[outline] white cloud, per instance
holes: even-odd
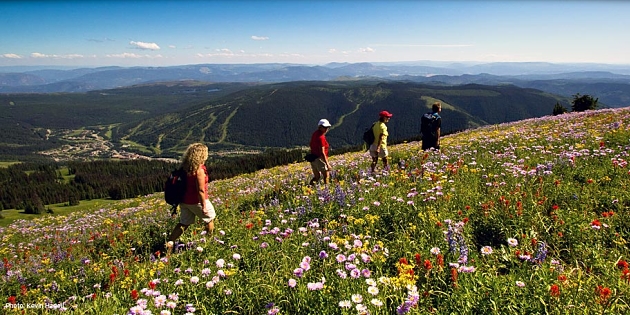
[[[330,53],[335,53],[338,51],[336,49],[332,48],[327,51]]]
[[[253,40],[260,41],[269,40],[269,37],[261,36],[256,36],[255,35],[251,36],[252,41]]]
[[[360,53],[371,53],[375,51],[373,48],[367,47],[365,48],[361,48],[357,51]]]
[[[284,53],[277,55],[281,57],[286,57],[301,58],[305,57],[304,55],[295,53]]]
[[[177,47],[174,45],[169,45],[168,47],[172,49],[175,49]]]
[[[134,41],[130,41],[130,45],[135,46],[135,48],[143,50],[160,50],[161,48],[155,43],[138,42]]]
[[[159,54],[155,55],[142,54],[128,53],[124,53],[120,54],[108,54],[104,56],[108,58],[127,59],[168,59],[163,56],[163,55]]]
[[[370,46],[383,47],[417,47],[438,48],[454,48],[467,47],[471,47],[475,45],[467,44],[373,44]]]
[[[216,55],[231,56],[235,54],[229,49],[225,48],[221,49],[217,49],[215,50],[219,53],[215,54],[213,55]]]
[[[4,58],[15,59],[21,59],[22,57],[20,55],[9,53],[5,54],[0,55],[0,56]]]
[[[31,53],[31,57],[34,58],[40,58],[59,59],[79,59],[84,58],[84,56],[80,54],[76,54],[58,55],[53,54],[51,55],[34,52],[35,53]]]
[[[47,58],[51,56],[47,55],[35,52],[36,53],[31,53],[31,57],[36,58]]]
[[[136,59],[141,58],[144,56],[132,53],[123,53],[121,54],[107,54],[106,57],[111,58],[133,59]]]

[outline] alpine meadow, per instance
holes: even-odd
[[[391,169],[370,174],[368,152],[351,152],[331,157],[331,183],[327,186],[306,186],[312,172],[307,162],[298,162],[208,183],[218,217],[213,236],[202,232],[202,224],[192,225],[169,257],[163,252],[167,234],[175,224],[161,192],[121,201],[101,208],[18,221],[0,229],[1,282],[2,314],[626,314],[630,313],[630,253],[627,242],[630,238],[630,167],[630,107],[561,114],[471,128],[442,137],[441,151],[421,151],[420,142],[412,141],[390,146]]]

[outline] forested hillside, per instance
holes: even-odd
[[[420,126],[419,118],[436,100],[443,103],[443,131],[447,133],[488,124],[493,124],[549,115],[557,102],[568,108],[568,100],[536,90],[519,88],[511,85],[491,86],[469,84],[456,86],[447,86],[405,82],[361,81],[310,82],[292,82],[273,84],[213,83],[188,81],[159,83],[85,93],[33,94],[0,94],[0,161],[52,161],[107,159],[129,153],[152,157],[178,157],[189,143],[201,141],[209,145],[213,155],[263,152],[266,148],[289,148],[305,146],[319,118],[328,118],[334,125],[328,136],[332,146],[337,149],[360,144],[362,132],[376,119],[379,111],[385,109],[395,114],[390,123],[390,141],[418,137]]]
[[[385,109],[393,113],[394,117],[389,124],[391,140],[410,138],[418,135],[420,128],[420,116],[429,110],[432,103],[438,101],[443,103],[443,132],[451,132],[488,124],[493,124],[549,115],[557,101],[566,104],[564,99],[535,90],[518,88],[514,86],[484,86],[480,85],[440,86],[398,82],[362,82],[298,82],[259,86],[237,92],[226,97],[204,104],[139,122],[124,124],[115,129],[114,139],[130,141],[147,147],[156,152],[181,151],[189,143],[199,141],[207,142],[214,150],[244,147],[290,147],[306,145],[317,121],[321,118],[328,118],[334,126],[327,136],[331,145],[337,147],[360,144],[362,131],[377,119],[377,113]]]
[[[170,172],[180,164],[158,160],[137,160],[115,161],[100,160],[100,161],[39,164],[29,163],[19,163],[0,169],[0,219],[2,217],[1,209],[21,209],[30,214],[39,214],[44,212],[45,205],[60,203],[76,206],[80,201],[105,198],[120,200],[163,191],[164,182]],[[219,180],[276,166],[302,161],[304,153],[300,150],[269,150],[261,154],[208,160],[206,164],[212,180]]]

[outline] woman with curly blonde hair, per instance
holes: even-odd
[[[214,229],[214,220],[216,216],[215,210],[208,197],[208,184],[209,178],[205,164],[208,157],[208,147],[201,143],[192,143],[187,149],[183,156],[181,165],[182,169],[186,171],[187,175],[186,189],[182,203],[179,204],[180,208],[180,221],[175,227],[169,236],[169,240],[166,245],[168,254],[171,252],[174,243],[191,224],[195,222],[195,217],[198,217],[206,224],[205,229],[207,233],[212,233]]]

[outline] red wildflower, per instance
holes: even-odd
[[[599,220],[595,219],[591,222],[591,226],[595,226],[599,227],[601,226],[601,222]]]
[[[124,269],[124,273],[125,277],[128,277],[130,273],[128,269]]]
[[[627,269],[629,266],[628,262],[626,262],[626,261],[622,259],[623,260],[619,260],[616,265],[618,267],[616,268],[623,269]]]
[[[156,286],[156,283],[152,281],[150,281],[149,284],[149,288],[152,290],[154,290]]]
[[[537,240],[536,238],[532,238],[531,241],[532,246],[536,246],[537,244]]]
[[[432,265],[430,260],[426,259],[424,262],[424,265],[425,269],[429,270],[432,269]]]
[[[8,303],[12,304],[16,304],[17,303],[16,301],[16,297],[14,296],[9,296],[7,300],[8,302]]]
[[[611,292],[610,288],[597,285],[595,292],[597,294],[600,301],[600,303],[603,303],[607,301],[610,296],[612,292]]]
[[[116,277],[118,274],[118,270],[116,266],[112,266],[112,272]]]
[[[133,300],[137,300],[139,296],[139,295],[138,291],[134,289],[134,290],[131,291],[131,297]]]
[[[469,220],[469,217],[468,219],[467,217],[463,219],[462,221],[465,225]]]
[[[399,263],[403,265],[408,265],[408,262],[406,258],[404,257],[403,257],[399,259]]]
[[[466,205],[465,208],[466,210],[470,210],[470,206],[468,205]]]
[[[559,209],[559,206],[555,204],[552,206],[552,210],[554,210],[554,211]]]
[[[563,282],[567,280],[567,279],[566,275],[559,275],[558,278],[559,281]]]
[[[116,274],[115,273],[111,273],[109,276],[110,282],[114,282],[116,277]]]
[[[455,268],[451,268],[451,279],[454,285],[457,283],[458,273],[457,269]]]
[[[438,254],[437,257],[437,262],[438,266],[443,267],[444,265],[444,258],[442,254]]]
[[[422,261],[421,258],[420,254],[416,253],[414,258],[415,258],[416,265],[420,265]]]
[[[253,227],[253,223],[250,222],[245,225],[246,229],[252,229]]]
[[[559,297],[560,295],[560,290],[558,285],[556,284],[552,284],[550,288],[550,296],[555,297]]]
[[[28,290],[27,291],[27,287],[25,285],[21,285],[21,293],[22,295],[26,295]]]

